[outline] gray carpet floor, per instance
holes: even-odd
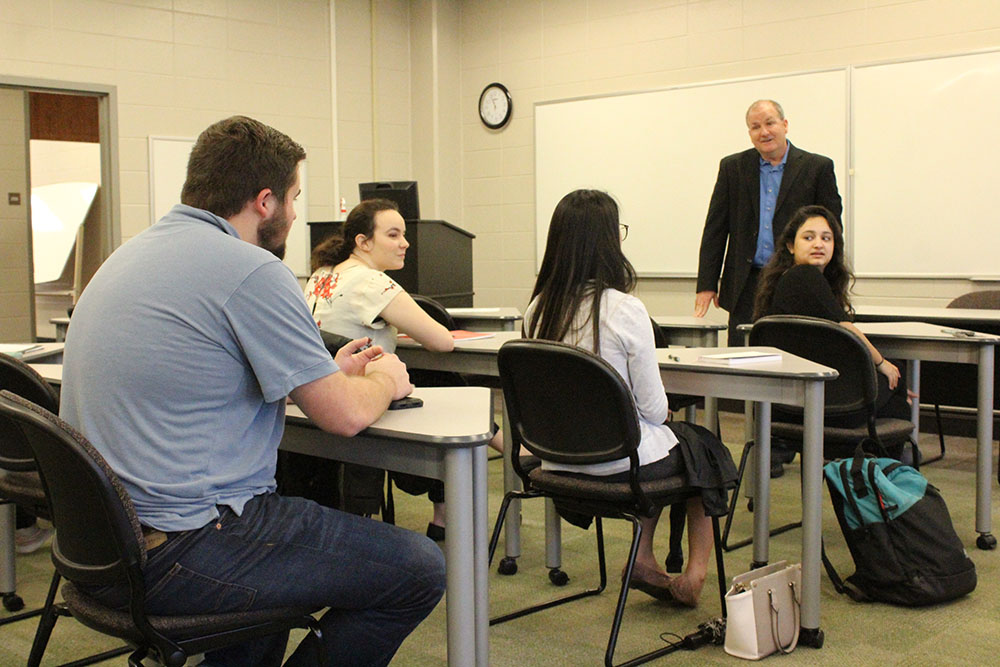
[[[980,584],[971,595],[943,606],[914,609],[878,604],[860,604],[838,595],[824,573],[821,580],[822,628],[827,639],[823,649],[800,648],[790,655],[768,659],[788,665],[992,665],[1000,652],[1000,551],[983,552],[975,548],[974,439],[950,437],[947,458],[922,469],[929,480],[942,491],[958,533],[976,565]],[[493,627],[490,631],[490,661],[495,666],[602,664],[623,565],[630,535],[626,521],[605,522],[609,568],[609,587],[601,596],[579,601]],[[565,589],[550,584],[544,562],[544,511],[541,501],[524,503],[521,555],[516,576],[500,576],[493,567],[490,576],[490,613],[497,614],[597,583],[594,533],[567,526],[563,528],[563,568],[571,578]],[[721,615],[713,564],[698,609],[681,609],[634,592],[630,595],[617,655],[619,661],[694,631],[699,623]],[[393,664],[410,666],[441,665],[446,662],[445,606],[443,602],[402,646]],[[50,665],[72,660],[118,645],[66,618],[59,620],[42,664]],[[33,555],[17,557],[18,590],[29,608],[41,605],[52,573],[47,546]],[[800,512],[798,460],[772,486],[772,526],[797,519]],[[0,666],[24,665],[36,624],[29,620],[0,627]],[[853,572],[853,564],[824,490],[824,535],[830,557],[844,576]],[[396,494],[398,525],[422,531],[431,515],[426,499]],[[720,646],[707,646],[693,652],[679,651],[653,664],[679,661],[686,665],[736,664],[740,660],[727,655]],[[801,531],[795,530],[771,539],[770,559],[799,560]],[[723,415],[723,437],[737,458],[742,446],[742,417]],[[491,522],[503,496],[501,461],[489,462]],[[751,555],[749,547],[724,554],[728,577],[747,570]],[[742,501],[733,535],[749,535],[751,517]],[[992,506],[995,532],[1000,535],[1000,494],[994,481]],[[926,454],[937,451],[937,436],[924,435],[920,443]],[[661,555],[666,556],[667,523],[665,517],[657,536]],[[126,664],[123,657],[104,664]]]

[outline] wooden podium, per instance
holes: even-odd
[[[407,220],[407,232],[406,237],[410,244],[403,269],[387,273],[409,292],[431,297],[447,307],[473,307],[472,239],[476,237],[471,233],[445,221],[439,220]],[[329,236],[341,232],[342,222],[309,222],[310,236],[310,247],[314,248]]]

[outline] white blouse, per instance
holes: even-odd
[[[678,441],[676,436],[664,423],[668,417],[668,402],[659,372],[651,321],[643,304],[638,298],[613,289],[603,291],[600,318],[600,356],[614,367],[630,387],[637,407],[641,437],[638,452],[640,466],[665,458]],[[590,299],[585,298],[564,342],[593,352],[593,342]],[[562,470],[597,475],[607,475],[628,471],[629,459],[623,458],[613,462],[580,466],[543,462],[542,467],[549,470]],[[526,327],[537,303],[533,300],[523,315]]]
[[[331,266],[320,267],[311,276],[305,289],[305,297],[314,319],[321,330],[353,338],[371,337],[374,345],[381,345],[386,352],[395,352],[397,341],[397,329],[381,319],[380,314],[394,298],[405,291],[384,273],[367,267],[354,265],[336,273]]]

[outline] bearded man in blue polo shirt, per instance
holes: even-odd
[[[330,607],[320,621],[323,647],[309,634],[286,664],[311,664],[319,654],[337,664],[386,665],[404,638],[428,615],[444,593],[444,562],[439,548],[422,535],[275,493],[276,452],[283,432],[286,397],[290,396],[321,429],[351,436],[374,422],[393,400],[413,390],[403,363],[376,347],[354,354],[366,341],[354,341],[330,358],[293,274],[280,260],[292,221],[304,149],[284,134],[253,119],[237,116],[213,124],[200,135],[192,150],[179,206],[113,253],[91,280],[75,309],[66,343],[60,415],[89,438],[122,480],[133,501],[147,541],[146,585],[148,610],[157,616],[289,607]],[[262,638],[205,656],[211,665],[280,665],[288,634]],[[89,592],[108,604],[125,606],[127,591],[98,589]]]

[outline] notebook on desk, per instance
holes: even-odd
[[[699,357],[700,361],[730,365],[773,362],[781,361],[782,357],[780,353],[776,353],[755,351],[741,351],[739,352],[731,352],[712,354],[706,354]]]
[[[24,353],[42,349],[42,345],[29,343],[30,344],[0,344],[0,352],[16,358],[21,358]]]
[[[487,339],[495,336],[495,332],[476,332],[465,330],[451,330],[450,332],[456,341]],[[398,334],[398,339],[403,340],[412,341],[413,339],[409,336],[405,334]]]

